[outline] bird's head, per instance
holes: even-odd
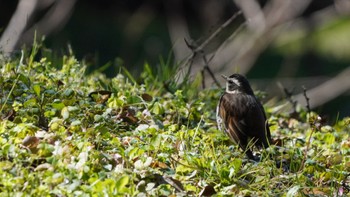
[[[243,76],[239,74],[232,74],[232,75],[228,77],[224,75],[221,76],[226,80],[226,92],[231,94],[240,93],[244,93],[254,95],[253,91],[247,79]]]

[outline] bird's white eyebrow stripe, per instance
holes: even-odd
[[[237,85],[238,86],[240,86],[240,82],[236,79],[232,78],[234,79],[228,79]]]

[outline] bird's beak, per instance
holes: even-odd
[[[225,75],[220,75],[226,80],[228,80],[228,77]]]

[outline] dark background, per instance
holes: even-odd
[[[153,66],[157,66],[161,57],[166,58],[172,54],[172,45],[167,24],[167,9],[164,1],[151,0],[147,1],[87,0],[78,0],[70,18],[64,26],[46,37],[45,44],[47,48],[52,49],[57,56],[67,53],[68,43],[72,48],[77,59],[85,61],[90,72],[104,65],[109,64],[108,68],[104,71],[110,78],[120,71],[120,66],[125,66],[137,77],[146,61]],[[287,88],[301,90],[301,85],[312,86],[317,85],[318,81],[312,80],[326,80],[333,77],[342,70],[348,67],[350,62],[350,57],[337,57],[323,53],[312,47],[306,45],[303,51],[297,54],[296,65],[290,65],[292,72],[286,72],[280,76],[291,79]],[[205,39],[209,35],[238,10],[233,1],[225,0],[205,0],[201,1],[191,0],[184,0],[181,15],[184,16],[188,25],[191,38],[195,40]],[[274,83],[279,70],[292,55],[278,47],[271,45],[260,54],[252,69],[246,74],[256,88],[267,91],[271,97],[278,93],[281,98],[281,91],[269,90],[269,84]],[[336,118],[338,112],[340,117],[350,116],[350,106],[348,101],[350,97],[349,90],[336,98],[315,110],[319,112]],[[0,34],[5,29],[16,8],[18,1],[14,0],[0,0]],[[335,1],[327,0],[314,0],[307,8],[300,17],[306,20],[319,11],[332,5]],[[243,17],[236,19],[233,25],[223,32],[232,33],[232,29],[244,21]],[[36,14],[34,20],[39,19],[47,12],[49,8]],[[315,32],[311,34],[310,39],[318,33],[315,27]],[[261,5],[265,5],[267,1],[259,1]],[[310,23],[308,28],[313,29],[314,24]]]

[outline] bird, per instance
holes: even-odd
[[[235,73],[228,77],[224,75],[221,76],[226,80],[226,87],[225,91],[221,96],[217,105],[216,114],[216,118],[219,131],[220,130],[227,134],[231,141],[239,145],[249,159],[256,160],[251,149],[252,145],[255,145],[258,149],[270,147],[269,146],[272,141],[269,127],[264,109],[262,105],[255,95],[247,79],[242,75]]]

